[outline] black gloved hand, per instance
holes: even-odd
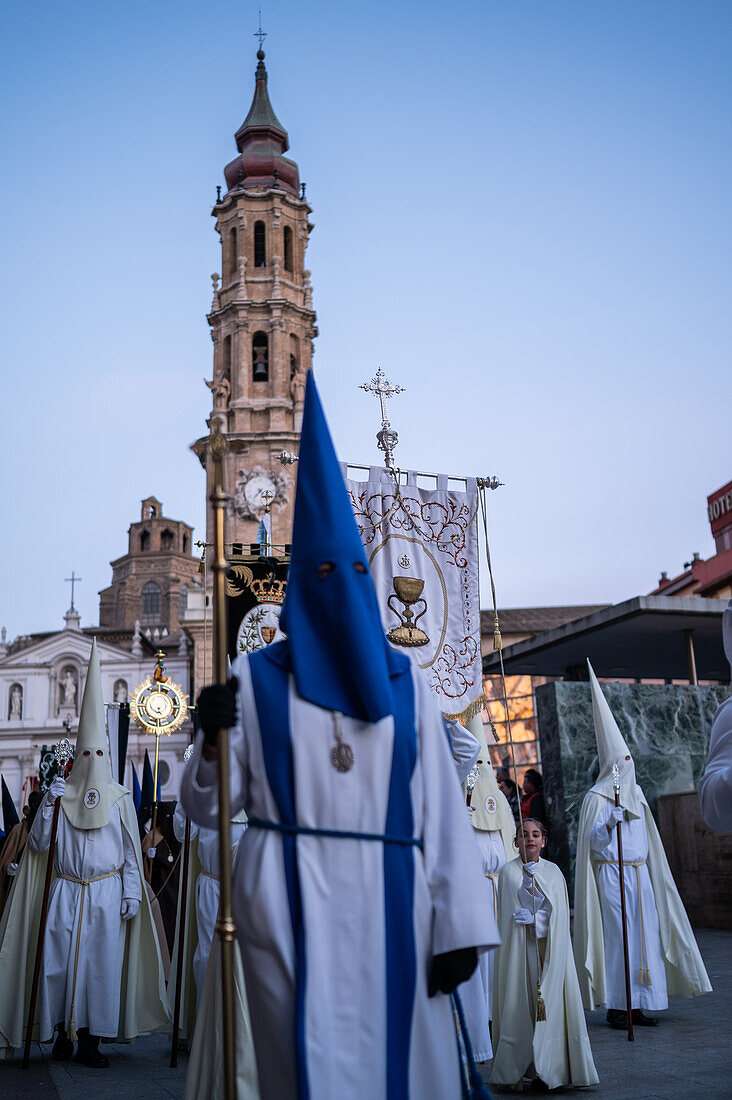
[[[203,688],[198,697],[197,704],[199,722],[204,734],[205,743],[216,746],[220,728],[229,728],[236,724],[237,717],[236,706],[236,699],[239,685],[236,676],[230,678],[227,684],[215,684]]]
[[[437,955],[433,958],[428,981],[428,996],[433,997],[438,991],[448,995],[459,985],[470,977],[476,968],[478,960],[477,948],[469,947]]]

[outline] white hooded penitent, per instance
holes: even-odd
[[[588,667],[592,696],[593,714],[600,772],[597,781],[590,790],[595,793],[603,796],[614,803],[613,765],[617,765],[619,773],[621,806],[636,818],[641,816],[640,789],[637,784],[634,763],[626,742],[622,735],[588,659]]]
[[[102,691],[100,665],[96,639],[93,639],[81,709],[74,761],[61,802],[62,808],[69,822],[76,828],[85,830],[102,828],[108,824],[110,807],[126,793],[126,789],[112,779]]]

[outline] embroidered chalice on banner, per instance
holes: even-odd
[[[389,631],[387,636],[392,643],[405,647],[418,647],[427,644],[430,640],[428,635],[416,625],[427,611],[427,602],[422,596],[424,581],[419,578],[400,576],[392,578],[394,589],[387,601],[389,607],[399,620],[399,625]],[[391,603],[395,597],[404,607],[403,613]],[[424,605],[422,610],[415,616],[412,606],[420,603]]]

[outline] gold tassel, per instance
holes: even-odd
[[[639,975],[639,983],[651,986],[652,984],[650,970],[646,968],[641,967]]]
[[[498,616],[496,614],[494,621],[493,646],[494,651],[502,651],[502,639],[499,624]]]
[[[485,695],[482,691],[479,697],[474,700],[461,712],[449,713],[445,713],[444,716],[448,721],[457,721],[464,725],[474,717],[487,708],[487,700]]]
[[[537,1022],[542,1022],[546,1021],[546,1010],[545,1003],[542,996],[540,984],[537,984],[537,1009],[536,1018]]]
[[[67,1030],[68,1038],[73,1042],[78,1042],[78,1035],[73,1016],[69,1021]]]

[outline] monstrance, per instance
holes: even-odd
[[[130,711],[136,723],[144,732],[155,736],[154,776],[153,795],[153,830],[156,818],[159,762],[159,743],[161,735],[165,734],[169,736],[181,727],[188,713],[188,700],[181,685],[174,683],[170,677],[166,677],[163,662],[166,654],[159,650],[156,655],[156,665],[152,678],[149,676],[133,690],[130,705]]]

